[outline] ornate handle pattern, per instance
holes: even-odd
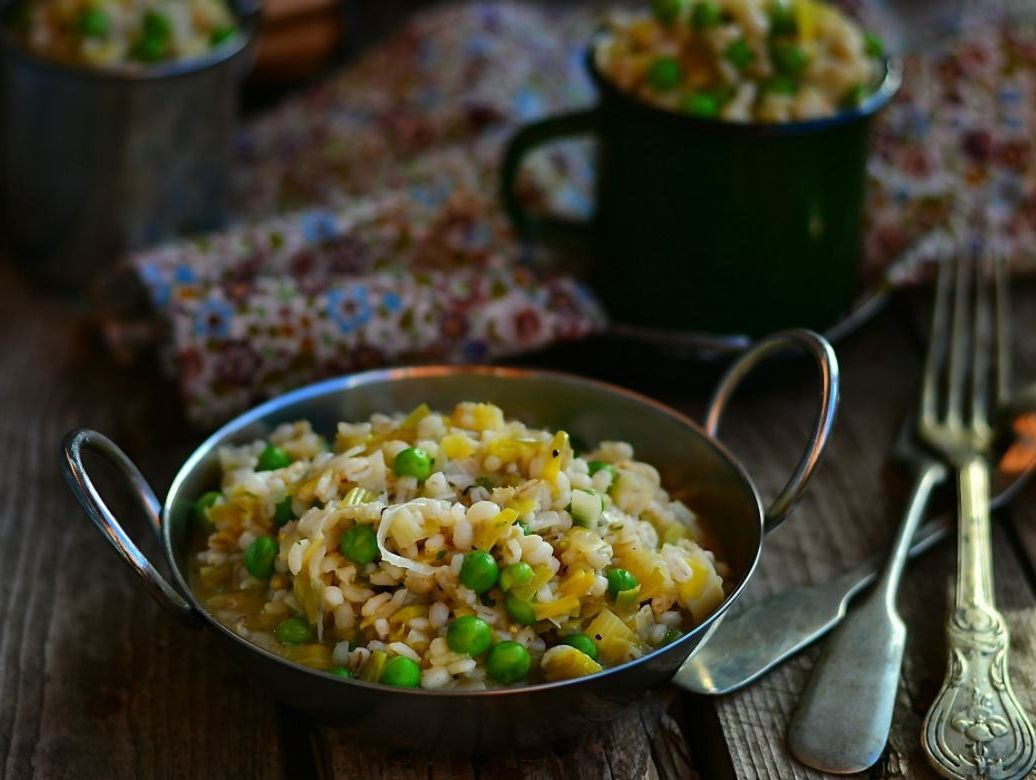
[[[974,458],[959,471],[960,514],[957,584],[954,608],[947,625],[948,667],[945,681],[925,719],[923,737],[924,747],[936,769],[947,778],[997,780],[1023,777],[1036,763],[1036,732],[1012,690],[1008,670],[1009,637],[1006,622],[994,606],[989,510],[989,468],[984,458]]]

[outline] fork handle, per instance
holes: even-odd
[[[948,669],[945,680],[925,720],[923,734],[924,747],[935,768],[945,777],[963,780],[973,778],[1022,778],[1036,763],[1036,732],[1011,687],[1008,669],[1009,636],[1006,623],[994,604],[989,506],[989,469],[987,460],[977,456],[959,468],[959,521],[957,582],[953,610],[947,622]]]

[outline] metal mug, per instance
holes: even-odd
[[[237,6],[240,31],[235,39],[200,57],[154,65],[137,70],[95,69],[51,61],[26,50],[12,32],[7,4],[0,33],[2,64],[0,167],[0,223],[6,252],[33,277],[63,288],[83,288],[129,251],[178,235],[222,227],[227,217],[232,146],[236,123],[238,88],[251,62],[258,8]]]
[[[858,291],[861,221],[870,131],[874,116],[893,96],[901,83],[899,63],[887,60],[882,82],[861,105],[825,118],[783,123],[738,123],[694,117],[649,105],[619,90],[596,66],[595,51],[600,32],[586,51],[586,66],[600,98],[593,108],[551,117],[523,126],[511,139],[505,153],[501,175],[501,199],[519,234],[528,241],[561,239],[592,248],[591,282],[614,320],[626,327],[758,336],[780,328],[800,326],[823,330],[847,311]],[[592,136],[596,144],[596,212],[588,225],[530,213],[519,200],[515,185],[523,158],[540,145],[575,136]]]
[[[441,366],[379,370],[330,380],[290,392],[234,419],[206,440],[182,465],[162,505],[138,470],[115,444],[98,432],[80,428],[66,436],[62,466],[68,482],[82,508],[163,607],[190,626],[206,624],[231,645],[252,672],[288,704],[347,729],[359,738],[411,749],[478,753],[543,744],[620,714],[625,707],[668,681],[743,591],[759,560],[764,536],[786,517],[812,476],[828,440],[838,405],[838,363],[828,342],[808,331],[788,331],[761,341],[732,365],[711,399],[703,428],[664,405],[622,388],[561,373],[506,368]],[[641,459],[658,465],[666,484],[686,487],[687,502],[708,524],[731,571],[728,596],[713,614],[674,642],[627,663],[587,677],[540,684],[475,691],[404,689],[342,678],[293,663],[253,645],[206,612],[188,584],[188,547],[195,499],[219,483],[219,446],[262,438],[280,423],[306,418],[319,430],[334,430],[337,421],[365,419],[373,413],[413,408],[422,402],[441,409],[472,398],[493,403],[530,425],[564,429],[586,441],[630,440]],[[821,383],[820,401],[810,442],[786,487],[766,511],[752,481],[738,462],[715,438],[721,415],[743,376],[768,355],[790,348],[807,351],[818,364]],[[81,456],[92,448],[112,462],[130,483],[163,547],[171,581],[160,573],[129,538],[91,481]]]

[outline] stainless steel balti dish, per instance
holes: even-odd
[[[379,370],[325,381],[282,395],[234,419],[208,438],[184,463],[161,503],[138,470],[115,444],[98,432],[82,429],[71,432],[64,442],[63,466],[68,482],[87,515],[142,580],[154,598],[173,615],[191,626],[208,626],[226,641],[252,673],[287,704],[349,729],[361,738],[413,749],[481,752],[542,744],[615,716],[631,703],[667,683],[743,591],[759,560],[765,535],[786,517],[814,472],[830,435],[838,403],[838,367],[828,342],[808,331],[792,330],[764,339],[732,365],[714,393],[702,426],[656,401],[618,387],[562,373],[493,367],[428,367]],[[376,412],[406,411],[422,403],[441,409],[468,400],[488,401],[531,426],[566,431],[584,441],[623,440],[632,443],[639,458],[659,467],[665,487],[679,487],[684,500],[707,525],[729,569],[725,598],[715,611],[680,638],[631,661],[585,677],[479,691],[406,689],[347,679],[290,662],[247,641],[206,611],[188,585],[188,550],[195,499],[219,483],[219,447],[262,439],[281,423],[307,419],[316,430],[334,431],[339,420],[364,420]],[[715,438],[720,418],[736,386],[753,367],[768,356],[790,348],[807,351],[818,365],[821,383],[820,401],[810,441],[786,488],[766,510],[752,479],[734,456]],[[163,576],[130,539],[93,484],[82,461],[83,451],[93,449],[111,461],[129,482],[160,539],[171,577]]]

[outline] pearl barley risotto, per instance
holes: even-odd
[[[340,423],[332,445],[303,421],[278,427],[267,440],[221,449],[222,488],[199,497],[195,508],[196,542],[191,558],[192,585],[208,611],[242,637],[289,660],[345,677],[403,687],[474,689],[585,676],[628,661],[671,642],[707,617],[723,601],[725,568],[710,550],[693,512],[661,486],[659,473],[622,442],[600,442],[593,451],[576,454],[567,433],[531,429],[489,404],[461,403],[448,415],[421,407],[405,415],[374,415],[368,422]]]
[[[620,89],[652,105],[696,116],[738,122],[782,122],[827,117],[841,109],[859,105],[879,84],[885,70],[881,40],[863,30],[835,7],[813,0],[653,0],[651,14],[616,15],[594,53],[599,70]]]
[[[10,21],[28,49],[41,56],[70,64],[97,67],[113,67],[154,64],[159,62],[200,56],[234,38],[239,28],[226,0],[22,0],[14,6]]]

